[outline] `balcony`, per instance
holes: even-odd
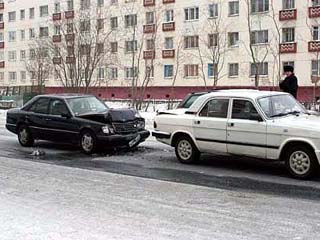
[[[62,14],[60,13],[54,13],[52,16],[52,20],[54,21],[58,21],[62,19]]]
[[[60,57],[53,57],[53,64],[61,64],[62,62],[62,58]]]
[[[1,2],[0,5],[0,10],[4,10],[4,2]]]
[[[4,49],[5,45],[5,43],[4,42],[0,42],[0,49]]]
[[[70,56],[68,57],[66,57],[66,63],[69,64],[74,64],[76,59],[74,58],[76,57]]]
[[[175,31],[175,22],[171,22],[169,23],[163,23],[162,28],[163,32],[174,31]]]
[[[65,37],[65,39],[67,42],[74,41],[75,37],[75,35],[73,34],[66,34]]]
[[[309,18],[315,18],[320,17],[320,6],[315,6],[317,7],[309,7]]]
[[[308,51],[311,52],[320,52],[320,41],[310,41],[308,44]]]
[[[4,29],[4,22],[0,22],[0,29]]]
[[[280,21],[295,20],[297,19],[297,9],[291,9],[289,10],[284,10],[280,11],[279,15],[279,19]]]
[[[66,11],[65,14],[65,18],[68,19],[73,19],[74,17],[74,11]]]
[[[173,49],[169,49],[171,50],[163,50],[162,53],[162,58],[174,58],[175,56],[175,50]]]
[[[5,68],[5,61],[0,61],[0,68]]]
[[[297,43],[282,43],[281,45],[280,43],[279,50],[280,54],[295,53],[297,52]]]
[[[58,43],[61,42],[61,35],[53,35],[53,37],[52,38],[54,43]]]
[[[155,5],[155,0],[144,0],[143,3],[144,7],[156,6]]]
[[[155,57],[155,51],[153,50],[146,50],[145,52],[144,50],[143,57],[145,59],[154,59]]]
[[[147,24],[149,25],[144,25],[143,28],[143,32],[146,33],[154,33],[155,31],[155,24]]]
[[[163,0],[163,4],[166,4],[175,3],[175,0]]]

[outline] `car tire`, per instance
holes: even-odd
[[[178,138],[175,144],[175,153],[179,161],[184,164],[189,164],[194,163],[198,161],[200,157],[200,153],[193,141],[190,137],[186,136],[183,136]]]
[[[286,152],[285,157],[285,163],[286,167],[289,172],[294,178],[301,179],[308,179],[312,177],[317,171],[319,167],[318,161],[314,151],[311,147],[298,145],[296,145],[289,147]]]
[[[18,138],[20,145],[25,147],[29,147],[33,146],[34,142],[34,138],[32,137],[31,132],[28,126],[26,125],[20,125],[18,128],[17,132]]]
[[[96,151],[96,147],[97,143],[96,136],[92,131],[88,130],[85,130],[81,132],[80,137],[80,146],[82,150],[85,154],[91,154],[95,152]]]

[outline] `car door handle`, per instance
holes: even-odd
[[[228,127],[234,127],[234,123],[228,123]]]
[[[201,123],[200,120],[196,120],[195,122],[194,120],[194,124],[195,124],[199,125]]]
[[[53,119],[48,118],[45,118],[45,121],[51,121]]]

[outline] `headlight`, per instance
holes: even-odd
[[[103,126],[102,128],[102,132],[106,134],[110,134],[114,133],[114,130],[113,129],[108,127],[109,126]]]
[[[138,121],[137,126],[138,129],[144,129],[145,127],[145,122],[143,121]]]
[[[142,118],[139,112],[136,112],[135,114],[135,118]]]

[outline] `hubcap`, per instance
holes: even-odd
[[[192,147],[190,143],[186,140],[181,140],[183,141],[180,141],[177,148],[179,156],[184,160],[188,160],[191,157],[192,153]]]
[[[21,143],[26,144],[27,144],[28,138],[28,133],[26,128],[22,128],[24,129],[20,130],[19,135]]]
[[[85,134],[84,136],[83,134],[82,141],[82,147],[86,152],[90,152],[92,150],[93,146],[93,139],[91,135],[89,134]]]
[[[302,151],[296,151],[291,154],[289,162],[290,166],[290,167],[295,174],[299,175],[303,175],[307,173],[310,170],[311,164],[309,156],[304,152]]]

